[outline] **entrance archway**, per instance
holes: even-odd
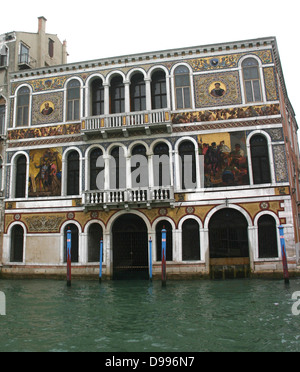
[[[225,278],[244,277],[249,275],[250,267],[248,235],[248,223],[243,214],[236,210],[231,208],[225,208],[216,212],[212,217],[209,223],[209,238],[210,268],[212,278],[220,277]]]
[[[112,229],[113,251],[113,279],[149,279],[148,262],[148,236],[147,227],[143,219],[136,215],[131,213],[120,216],[114,223]]]

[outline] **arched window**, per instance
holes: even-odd
[[[192,189],[196,188],[196,168],[195,147],[192,141],[185,141],[180,144],[179,149],[179,155],[181,162],[181,189]]]
[[[22,226],[20,225],[16,225],[12,227],[11,234],[11,241],[10,258],[10,262],[23,262],[24,242],[24,231]]]
[[[162,247],[162,230],[166,228],[166,257],[166,261],[172,261],[173,259],[173,242],[172,229],[172,225],[167,221],[164,220],[157,223],[156,228],[156,243],[157,261],[161,261],[162,257],[161,253]]]
[[[88,231],[88,262],[99,262],[100,258],[100,242],[103,237],[103,231],[101,226],[97,223],[94,223],[89,226]],[[102,259],[103,261],[103,256]]]
[[[258,134],[253,136],[250,141],[251,155],[252,166],[253,178],[253,184],[260,184],[271,183],[270,163],[269,160],[268,146],[266,138],[262,135]]]
[[[133,112],[138,111],[142,111],[146,110],[146,94],[145,83],[143,74],[139,73],[138,73],[134,75],[133,76],[131,80],[130,91],[130,95],[131,111]]]
[[[74,79],[69,82],[67,86],[67,121],[70,121],[79,120],[80,116],[80,84],[78,80]]]
[[[103,153],[101,149],[100,148],[96,148],[92,150],[90,156],[90,190],[98,190],[97,182],[97,177],[100,172],[105,168],[101,168],[97,167],[97,161],[99,157],[103,156]],[[101,189],[104,189],[104,176],[102,180],[101,178]]]
[[[114,114],[121,113],[125,112],[125,93],[123,79],[121,76],[115,76],[111,81],[110,90],[111,110],[111,114]]]
[[[29,124],[29,107],[30,95],[30,91],[28,87],[23,87],[19,89],[17,96],[17,117],[16,126],[19,127],[24,126],[28,126]]]
[[[164,71],[160,70],[157,71],[152,74],[151,79],[151,90],[152,108],[153,110],[167,108],[167,99],[166,80],[166,76]]]
[[[184,261],[195,260],[200,260],[200,239],[199,226],[198,222],[193,219],[189,219],[185,221],[184,222],[182,226],[182,260]]]
[[[68,154],[67,161],[67,195],[79,195],[79,154],[78,152],[74,150]]]
[[[124,155],[124,151],[122,147],[116,146],[118,147],[113,148],[111,152],[110,164],[109,168],[110,176],[110,189],[122,189],[126,188],[126,160]]]
[[[249,103],[254,102],[258,102],[262,101],[261,85],[259,69],[258,62],[256,59],[252,58],[247,58],[247,59],[243,61],[242,66],[244,83],[246,95],[246,102]]]
[[[136,144],[132,150],[132,162],[131,167],[132,183],[132,187],[145,187],[149,185],[148,174],[148,159],[145,146],[141,144],[137,145]]]
[[[166,143],[162,142],[157,144],[154,148],[153,168],[154,174],[154,186],[168,186],[171,184],[170,163],[169,151],[169,147]]]
[[[16,167],[15,188],[15,197],[18,198],[24,198],[26,194],[26,183],[27,185],[26,178],[26,159],[25,155],[22,155],[17,158],[16,163]]]
[[[277,232],[276,225],[276,221],[272,216],[268,215],[264,215],[259,218],[258,223],[258,229],[259,251],[259,258],[273,258],[278,257]]]
[[[190,82],[190,78],[189,69],[185,66],[178,66],[175,70],[175,86],[176,108],[178,109],[191,108],[191,101]]]
[[[76,263],[78,262],[79,258],[79,234],[78,227],[74,224],[70,224],[65,227],[64,232],[64,262],[67,262],[67,231],[70,230],[71,232],[71,262]]]
[[[1,104],[1,95],[0,98],[0,134],[2,134],[3,136],[5,129],[5,120],[6,106]]]
[[[92,81],[91,85],[92,97],[92,116],[96,116],[105,114],[104,113],[104,87],[101,79],[97,78]]]
[[[229,208],[225,208],[218,211],[213,215],[209,223],[209,242],[210,258],[218,258],[249,257],[248,234],[248,223],[245,217],[237,210]]]

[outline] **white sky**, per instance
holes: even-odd
[[[289,97],[296,114],[300,115],[300,101],[298,97],[300,82],[299,74],[295,73],[300,61],[299,34],[299,2],[295,0],[253,0],[245,2],[238,0],[215,0],[211,1],[195,0],[151,0],[147,2],[139,0],[86,0],[82,1],[56,0],[45,2],[38,0],[31,0],[23,1],[17,0],[13,2],[6,1],[1,4],[1,11],[0,34],[12,31],[18,31],[37,32],[38,22],[37,17],[44,16],[47,20],[46,32],[57,34],[60,40],[67,40],[69,57],[67,62],[74,62],[139,53],[194,46],[251,39],[272,36],[276,36],[287,89]]]

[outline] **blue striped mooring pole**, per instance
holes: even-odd
[[[71,230],[67,230],[67,286],[71,286],[71,243],[72,245],[71,238]]]
[[[287,258],[285,242],[284,234],[284,230],[283,226],[280,225],[278,228],[279,228],[280,236],[281,249],[282,257],[283,268],[284,280],[286,284],[289,284],[289,274],[288,269]]]
[[[162,286],[165,287],[166,285],[166,230],[167,229],[163,228],[162,233],[162,254],[161,252],[162,258]]]

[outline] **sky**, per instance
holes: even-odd
[[[289,98],[296,114],[296,120],[300,114],[300,99],[298,98],[300,82],[299,74],[295,73],[300,56],[299,39],[299,8],[297,0],[253,0],[246,2],[238,0],[216,0],[212,1],[194,0],[152,0],[148,2],[139,0],[86,0],[82,1],[54,0],[45,3],[39,0],[15,0],[12,7],[11,2],[5,1],[1,6],[0,34],[12,31],[18,31],[37,32],[39,15],[47,19],[46,32],[56,34],[61,41],[67,40],[68,63],[171,49],[205,45],[210,44],[245,40],[273,36],[277,38],[278,47]]]

